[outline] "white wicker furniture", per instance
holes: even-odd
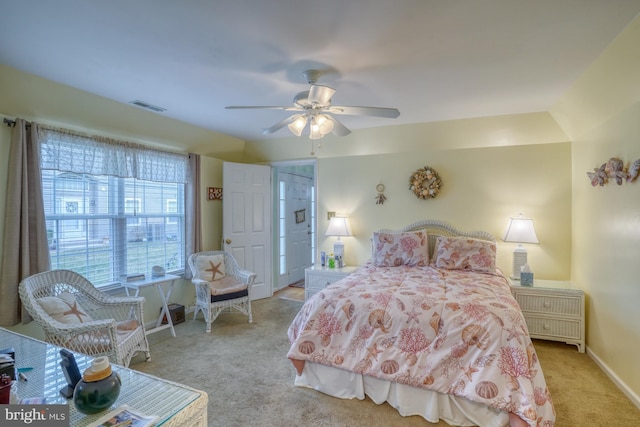
[[[330,268],[315,266],[305,268],[305,300],[306,300],[331,284],[345,277],[358,268],[354,266],[346,266],[342,268]]]
[[[93,356],[108,356],[113,363],[128,366],[132,357],[139,352],[146,353],[146,360],[150,359],[149,345],[144,331],[143,297],[113,297],[99,291],[84,277],[72,271],[66,270],[53,270],[33,275],[23,280],[19,286],[19,293],[23,305],[36,322],[44,329],[45,341],[81,353]],[[50,316],[37,300],[46,297],[58,297],[64,293],[72,294],[80,308],[91,318],[83,323],[63,323]]]
[[[207,411],[208,396],[206,392],[117,365],[112,365],[112,369],[119,375],[122,382],[120,394],[111,409],[125,405],[145,414],[158,416],[158,421],[153,425],[161,425],[165,427],[207,427],[208,416]],[[0,328],[0,342],[6,347],[14,347],[18,366],[34,367],[26,375],[29,381],[16,381],[12,389],[12,403],[17,403],[21,398],[40,397],[46,398],[47,404],[66,404],[69,417],[66,425],[73,427],[84,427],[93,424],[107,412],[88,415],[78,412],[73,404],[62,397],[59,392],[67,383],[60,366],[61,358],[58,347],[5,329]],[[89,367],[93,358],[79,354],[74,355],[81,373]]]
[[[523,312],[531,337],[539,339],[566,342],[577,346],[580,353],[585,353],[585,307],[584,292],[568,281],[536,280],[532,286],[521,286],[519,281],[512,281],[512,292]]]
[[[166,274],[158,277],[152,277],[130,282],[124,280],[119,283],[124,287],[127,296],[130,296],[130,290],[135,291],[134,296],[139,296],[141,289],[152,286],[156,288],[161,299],[162,307],[155,326],[146,330],[147,335],[169,328],[173,337],[177,336],[176,335],[168,304],[170,300],[176,280],[180,279],[181,276]],[[166,295],[162,287],[163,284],[168,284]],[[166,318],[166,324],[161,324]]]
[[[193,275],[193,281],[196,291],[196,304],[194,315],[194,320],[200,310],[204,314],[207,334],[211,331],[211,324],[221,312],[234,308],[248,316],[248,322],[252,323],[251,298],[251,288],[257,276],[255,273],[239,268],[237,261],[230,253],[223,251],[206,251],[193,254],[187,259]],[[240,291],[236,285],[227,292],[218,288],[215,295],[212,291],[212,285],[215,289],[216,283],[198,278],[198,261],[200,257],[212,257],[222,254],[224,261],[224,269],[226,277],[235,279],[236,284],[241,284]]]

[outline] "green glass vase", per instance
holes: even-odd
[[[93,414],[107,410],[117,399],[120,393],[121,385],[121,380],[119,376],[115,371],[113,373],[107,357],[100,357],[93,360],[91,367],[84,372],[83,377],[76,385],[74,390],[73,401],[76,408],[79,412],[86,414]]]

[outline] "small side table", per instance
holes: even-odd
[[[585,307],[584,292],[568,281],[536,280],[532,286],[521,286],[519,281],[512,279],[512,292],[515,298],[523,312],[531,337],[545,340],[560,341],[577,346],[580,353],[585,353]]]
[[[136,281],[120,281],[120,283],[125,289],[127,296],[130,296],[130,289],[135,291],[135,296],[139,296],[140,290],[146,287],[153,286],[159,291],[162,304],[162,309],[161,311],[155,327],[151,329],[145,329],[146,336],[147,335],[169,328],[174,338],[176,336],[172,320],[170,311],[168,307],[168,303],[172,293],[175,282],[181,276],[166,274],[165,275]],[[163,292],[162,284],[168,283],[167,292]],[[163,319],[166,314],[167,323],[163,326],[162,324]]]
[[[305,301],[313,295],[340,279],[345,277],[357,269],[355,266],[347,266],[340,268],[332,268],[313,266],[305,269]]]

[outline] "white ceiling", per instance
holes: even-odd
[[[17,69],[124,103],[138,99],[167,109],[162,115],[246,140],[262,140],[261,130],[290,115],[282,110],[225,110],[228,105],[291,105],[294,94],[308,88],[301,72],[312,67],[325,72],[318,82],[336,88],[333,104],[399,108],[399,119],[349,117],[341,116],[341,121],[351,129],[497,115],[545,111],[557,100],[640,11],[639,0],[245,0],[117,0],[103,1],[71,0],[0,0],[0,62]],[[271,137],[288,136],[286,127]]]

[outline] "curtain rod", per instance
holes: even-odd
[[[3,117],[3,121],[7,126],[11,127],[14,127],[17,121],[9,119],[5,117],[4,119]],[[30,122],[26,122],[26,125],[29,126],[32,124]]]

